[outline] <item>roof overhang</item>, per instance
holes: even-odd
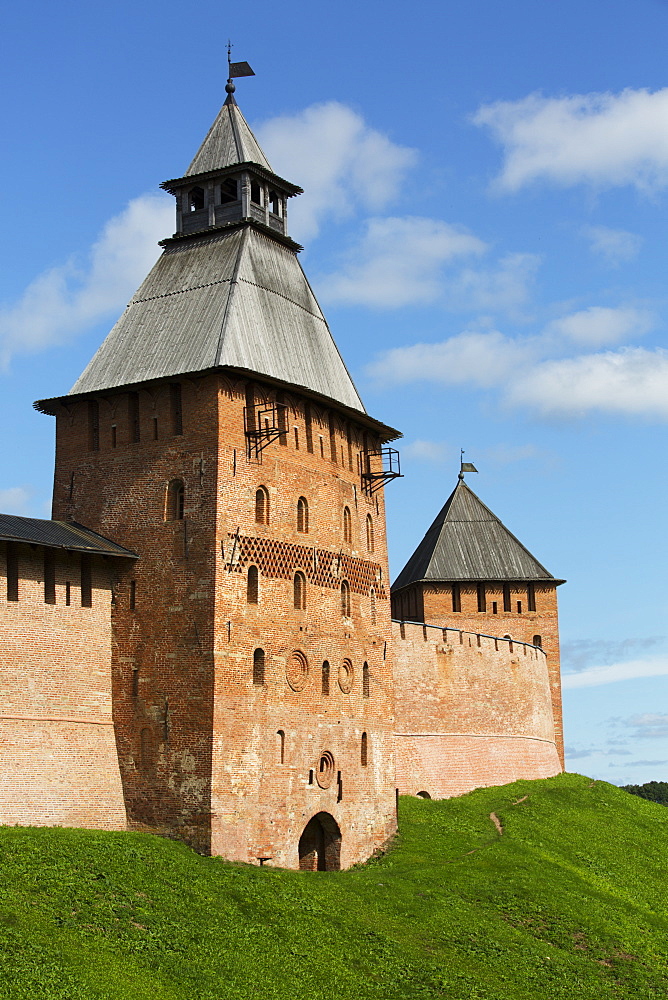
[[[134,560],[139,558],[138,554],[101,535],[75,521],[69,522],[30,518],[0,514],[0,541],[37,546],[47,548],[99,556]]]
[[[245,170],[251,170],[269,182],[279,187],[290,197],[304,193],[303,189],[260,165],[251,161],[247,161],[218,169],[167,180],[161,183],[160,187],[172,194],[185,187],[190,187],[195,184],[219,177],[233,175]]]
[[[500,586],[504,583],[509,583],[526,584],[530,583],[539,584],[547,584],[555,586],[559,586],[567,582],[565,579],[557,579],[550,577],[540,577],[536,576],[531,578],[525,577],[508,577],[504,579],[482,578],[461,578],[453,577],[446,580],[441,579],[425,578],[410,581],[410,583],[405,584],[400,587],[391,586],[391,591],[396,594],[403,590],[407,590],[416,585],[425,584],[432,586],[441,584],[447,586],[453,583],[470,583],[497,584]]]
[[[401,432],[371,417],[367,413],[345,405],[337,400],[317,393],[305,387],[266,376],[248,369],[226,366],[218,366],[213,368],[187,373],[173,373],[156,379],[116,386],[84,393],[71,394],[34,401],[33,408],[42,413],[55,416],[59,406],[67,408],[71,404],[87,399],[102,399],[112,392],[134,391],[149,385],[156,385],[179,378],[202,378],[215,373],[232,373],[257,382],[300,393],[305,397],[329,408],[335,408],[352,420],[378,434],[382,441],[392,441],[404,437]]]

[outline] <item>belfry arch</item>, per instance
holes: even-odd
[[[341,831],[337,822],[331,814],[324,812],[319,812],[310,819],[304,828],[299,841],[298,849],[300,870],[307,871],[340,871]]]

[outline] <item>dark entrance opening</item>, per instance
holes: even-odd
[[[320,812],[311,818],[305,827],[300,838],[298,849],[300,870],[309,871],[340,871],[341,830],[332,816],[325,812]]]

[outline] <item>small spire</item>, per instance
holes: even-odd
[[[473,472],[477,473],[478,471],[472,463],[465,462],[463,461],[464,449],[460,449],[460,471],[457,478],[461,481],[464,481],[464,474]]]
[[[230,103],[235,103],[233,95],[236,89],[233,78],[256,75],[247,62],[237,62],[233,63],[231,60],[231,52],[232,48],[231,41],[228,40],[227,50],[228,70],[228,77],[225,89]]]

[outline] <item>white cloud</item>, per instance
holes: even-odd
[[[318,286],[321,297],[328,302],[363,305],[379,308],[395,308],[413,304],[435,302],[443,293],[442,273],[444,267],[458,258],[485,253],[487,247],[479,238],[446,223],[422,217],[368,219],[362,239],[348,254],[340,271],[320,278]]]
[[[0,510],[5,513],[21,515],[25,514],[27,509],[31,494],[25,487],[8,487],[10,488],[0,489]]]
[[[444,286],[444,298],[451,307],[470,310],[502,310],[512,313],[525,303],[528,297],[530,284],[540,263],[540,257],[534,254],[522,253],[511,253],[502,258],[497,265],[486,269],[465,268],[453,280]]]
[[[535,345],[527,338],[518,341],[507,337],[497,331],[481,332],[466,331],[445,341],[432,344],[418,344],[389,350],[369,367],[369,374],[390,383],[399,384],[420,380],[448,384],[472,383],[482,387],[490,387],[502,383],[511,376],[519,364],[524,368],[534,355]]]
[[[555,348],[555,328],[560,323],[573,339],[600,338],[640,332],[650,324],[650,317],[639,310],[587,310],[558,322],[543,335],[510,338],[496,330],[486,332],[466,331],[441,342],[394,348],[382,353],[367,369],[370,375],[390,384],[405,384],[418,381],[434,382],[447,385],[467,384],[482,388],[499,388],[502,402],[509,406],[527,408],[546,417],[579,418],[593,412],[663,420],[668,419],[668,350],[660,348],[623,347],[616,351],[584,354],[567,358],[546,358]]]
[[[630,717],[625,722],[626,725],[634,730],[634,737],[640,739],[660,739],[668,737],[668,714],[654,713],[644,713]]]
[[[560,645],[562,667],[569,672],[579,672],[591,665],[613,664],[645,653],[650,649],[657,651],[656,647],[662,647],[668,657],[668,648],[665,636],[649,636],[640,638],[608,639],[586,639],[564,640]]]
[[[539,179],[565,186],[586,182],[601,187],[632,185],[643,192],[663,188],[668,182],[668,87],[655,92],[627,89],[619,94],[599,93],[552,98],[534,94],[517,101],[504,101],[480,107],[473,120],[476,124],[489,127],[504,147],[505,161],[497,183],[501,189],[516,191],[526,184]]]
[[[606,263],[612,266],[618,266],[622,263],[630,260],[637,255],[641,247],[643,240],[640,235],[624,230],[618,230],[603,226],[586,225],[582,227],[581,232],[584,237],[589,240],[592,252],[603,258]]]
[[[655,325],[656,319],[649,311],[630,307],[620,307],[614,308],[595,306],[557,319],[548,326],[547,332],[563,337],[580,346],[595,348],[617,343],[632,337],[645,334]]]
[[[173,232],[174,218],[173,200],[167,196],[145,195],[132,200],[120,214],[109,220],[90,252],[88,260],[83,264],[73,260],[44,272],[29,285],[18,302],[0,311],[0,366],[5,366],[13,354],[35,352],[55,344],[62,343],[92,324],[122,309],[159,255],[157,241]]]
[[[505,398],[512,404],[527,406],[547,416],[583,416],[592,411],[629,416],[641,416],[668,419],[668,350],[657,348],[652,350],[628,347],[618,351],[584,355],[575,358],[543,361],[533,367],[528,376],[510,386]]]
[[[562,677],[562,688],[567,689],[602,685],[627,680],[633,680],[644,677],[661,676],[668,675],[668,658],[663,656],[614,663],[607,665],[589,667],[577,673],[570,674],[566,673]]]
[[[316,236],[325,217],[343,219],[359,208],[376,212],[397,195],[406,171],[418,161],[415,150],[395,144],[386,136],[368,126],[360,115],[345,105],[332,101],[311,106],[293,115],[277,117],[258,126],[256,133],[276,172],[302,185],[306,193],[290,202],[290,228],[297,238],[307,240]]]

